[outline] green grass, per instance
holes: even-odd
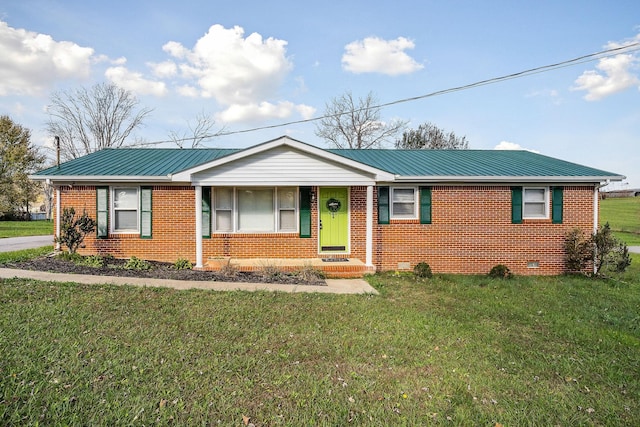
[[[631,246],[640,246],[640,197],[631,197],[627,198],[609,198],[601,201],[600,206],[600,223],[604,224],[609,221],[610,226],[616,237]]]
[[[53,222],[44,220],[42,221],[0,221],[0,238],[31,236],[46,235],[50,235],[54,233],[53,228]]]
[[[191,291],[71,284],[16,279],[0,281],[0,425],[243,425],[243,415],[256,425],[496,425],[630,425],[640,418],[637,397],[640,393],[640,257],[636,255],[630,271],[616,280],[594,280],[582,277],[518,277],[507,281],[477,276],[439,276],[419,282],[407,275],[376,275],[369,280],[382,294],[378,296]]]
[[[45,247],[8,252],[0,252],[0,267],[2,267],[2,264],[24,261],[37,257],[45,255],[53,251],[53,246],[43,246]]]

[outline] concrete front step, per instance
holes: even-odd
[[[236,258],[223,257],[208,259],[202,270],[223,271],[230,268],[235,270],[248,272],[253,271],[277,270],[285,272],[297,271],[308,268],[322,271],[329,278],[358,278],[362,277],[366,274],[371,274],[375,273],[375,267],[365,265],[361,260],[354,258],[260,258]]]

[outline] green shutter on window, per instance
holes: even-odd
[[[431,210],[431,187],[420,187],[420,224],[431,224],[432,219]]]
[[[563,221],[563,187],[553,187],[552,192],[552,223],[557,224],[561,224]]]
[[[311,201],[312,187],[300,187],[299,192],[300,196],[299,216],[300,214],[300,232],[299,236],[302,238],[311,238]]]
[[[211,238],[211,199],[212,191],[211,187],[202,187],[202,238]]]
[[[140,201],[141,205],[140,216],[140,237],[143,238],[147,238],[147,239],[152,237],[152,187],[142,187]]]
[[[378,224],[390,224],[390,212],[389,191],[389,187],[378,187]]]
[[[521,224],[523,216],[523,191],[522,187],[511,187],[512,199],[512,223],[517,224]]]
[[[96,229],[98,238],[108,238],[108,214],[109,210],[108,197],[109,191],[108,187],[96,187],[96,205],[97,209],[96,218]]]

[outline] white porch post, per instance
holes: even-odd
[[[203,241],[202,232],[203,228],[202,219],[202,186],[196,184],[195,189],[195,208],[196,222],[195,220],[196,228],[195,232],[196,234],[196,268],[203,268]]]
[[[55,217],[56,221],[55,228],[55,237],[58,238],[60,237],[61,227],[61,196],[60,188],[58,185],[56,188],[56,208]],[[56,241],[55,248],[58,252],[61,247],[60,243]]]
[[[366,260],[365,262],[367,266],[373,266],[373,186],[367,186],[366,201]]]

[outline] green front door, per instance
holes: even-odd
[[[349,244],[348,193],[348,188],[320,188],[319,204],[320,214],[320,252],[347,252]]]

